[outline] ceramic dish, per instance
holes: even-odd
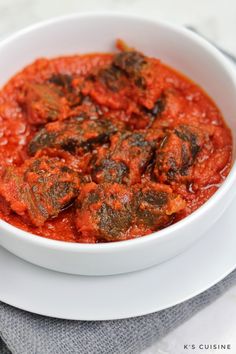
[[[137,17],[118,14],[77,14],[44,22],[30,27],[17,33],[0,43],[0,56],[1,86],[14,74],[35,59],[41,57],[52,57],[77,53],[100,52],[109,52],[113,50],[114,38],[120,37],[148,55],[161,58],[167,64],[188,76],[206,90],[217,104],[232,131],[234,141],[236,132],[236,85],[235,74],[227,60],[211,45],[203,39],[186,29],[158,21]],[[184,251],[204,234],[216,221],[222,214],[232,199],[236,191],[233,187],[236,177],[236,167],[234,163],[229,175],[221,187],[205,204],[192,214],[174,225],[145,237],[116,243],[98,244],[76,244],[50,240],[30,234],[0,220],[0,244],[8,250],[25,260],[44,267],[66,273],[88,275],[103,275],[123,273],[143,269],[162,262]]]

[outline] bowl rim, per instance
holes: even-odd
[[[37,245],[51,249],[58,249],[66,251],[76,251],[84,253],[93,253],[108,252],[112,250],[120,251],[126,248],[132,247],[132,248],[140,246],[145,243],[156,241],[161,242],[171,236],[177,231],[183,229],[190,224],[193,220],[197,221],[205,213],[221,200],[224,195],[229,191],[236,179],[236,161],[232,163],[230,172],[218,190],[201,206],[188,216],[174,224],[163,229],[144,236],[132,239],[115,242],[90,244],[92,243],[80,243],[56,240],[37,235],[23,230],[12,225],[4,220],[0,219],[0,230],[7,231],[12,236],[16,236],[23,241],[31,244],[34,243]],[[100,18],[100,19],[112,17],[118,19],[129,19],[152,24],[157,24],[173,31],[179,33],[185,37],[189,37],[191,41],[203,47],[211,56],[215,58],[230,76],[236,92],[236,73],[230,61],[216,48],[204,38],[184,27],[167,21],[157,19],[153,17],[126,13],[122,12],[106,11],[101,11],[97,12],[88,12],[68,14],[61,16],[54,17],[35,23],[17,31],[10,35],[0,41],[0,50],[6,45],[31,32],[62,22],[73,20]]]

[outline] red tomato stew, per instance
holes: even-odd
[[[119,52],[112,54],[90,54],[37,60],[12,78],[0,92],[0,218],[19,228],[47,238],[72,242],[91,243],[117,241],[135,238],[160,230],[184,218],[205,203],[224,181],[231,167],[232,140],[231,133],[217,107],[204,91],[194,83],[157,59],[148,57],[118,41]]]

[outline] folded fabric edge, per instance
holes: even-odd
[[[110,354],[125,354],[140,353],[162,338],[183,323],[212,303],[228,290],[231,286],[236,284],[236,270],[223,280],[199,295],[182,303],[167,309],[151,314],[144,316],[122,320],[94,322],[61,320],[28,313],[5,304],[0,304],[2,309],[0,319],[0,334],[3,340],[11,351],[3,354],[13,354],[32,353],[33,348],[39,350],[34,353],[54,354],[59,353],[63,354],[72,353],[79,353],[84,354],[88,352],[94,354],[106,353],[108,348]],[[58,333],[62,333],[62,329],[67,334],[65,338],[58,337]],[[14,329],[11,328],[13,323]]]

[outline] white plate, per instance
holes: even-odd
[[[235,221],[236,209],[236,199],[223,216],[203,238],[190,249],[184,253],[163,264],[138,272],[122,275],[98,277],[91,277],[71,275],[51,271],[35,266],[20,259],[0,247],[0,277],[1,281],[0,300],[11,305],[31,312],[53,317],[78,320],[105,320],[118,319],[142,315],[161,310],[186,300],[202,292],[229,274],[236,267],[236,225]]]

